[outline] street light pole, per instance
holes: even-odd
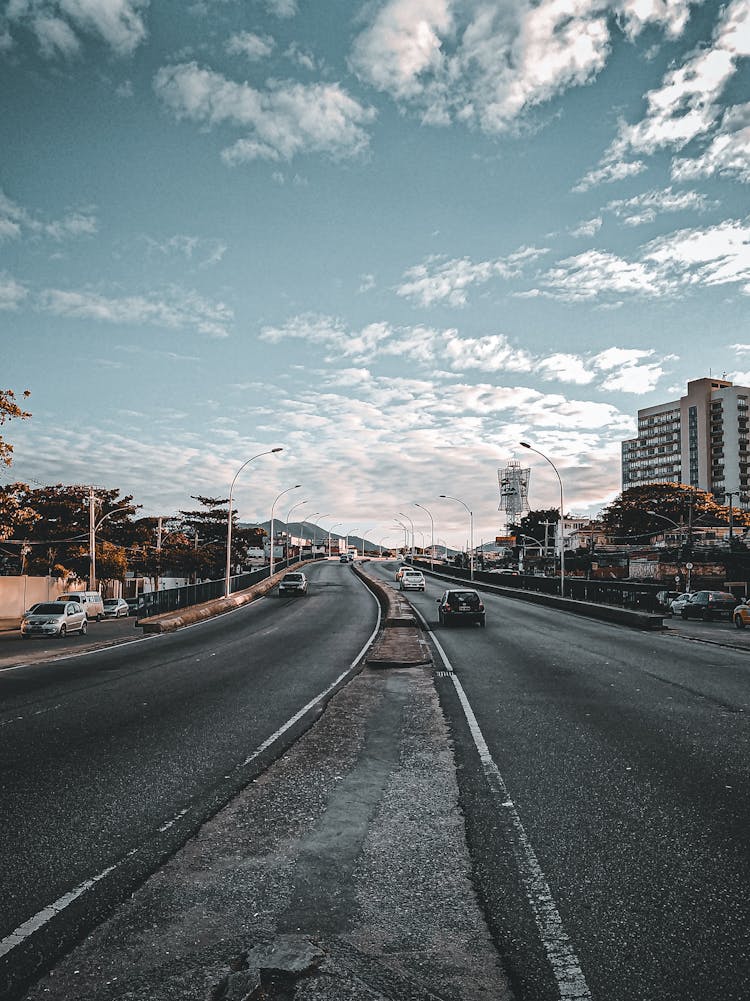
[[[469,515],[470,525],[470,580],[474,581],[474,538],[473,513],[463,501],[456,497],[449,495],[440,495],[441,498],[454,500],[459,503],[465,508]]]
[[[414,525],[413,521],[408,514],[402,512],[398,512],[399,515],[405,518],[409,521],[411,529],[411,556],[413,561],[414,555],[415,542],[414,537]]]
[[[564,548],[564,509],[563,486],[562,480],[559,472],[553,461],[546,455],[526,442],[520,442],[521,446],[526,448],[534,452],[544,458],[553,469],[558,479],[560,492],[560,574],[561,578],[560,587],[561,598],[565,596]]]
[[[405,559],[409,548],[408,541],[408,529],[406,525],[402,522],[394,518],[394,521],[401,527],[404,532],[404,559]]]
[[[333,523],[328,530],[328,557],[331,558],[331,535],[333,528],[340,526],[343,523]]]
[[[286,550],[286,558],[288,564],[289,556],[290,540],[289,521],[291,513],[297,508],[310,502],[306,500],[293,504],[287,513],[286,520],[287,543]]]
[[[274,570],[274,512],[277,501],[283,496],[294,489],[298,489],[301,485],[297,484],[280,492],[275,499],[271,507],[270,526],[270,543],[269,578],[273,576]]]
[[[251,457],[242,464],[237,471],[231,483],[230,487],[228,505],[228,519],[227,532],[226,555],[225,592],[225,597],[229,597],[230,591],[231,557],[232,517],[232,505],[234,485],[241,471],[252,461],[264,455],[282,452],[281,446],[270,450],[259,453]]]
[[[431,545],[430,566],[431,570],[433,569],[434,557],[435,536],[434,531],[434,521],[431,512],[423,505],[415,501],[414,505],[426,511],[430,519],[431,525]]]
[[[106,519],[119,512],[132,510],[130,505],[126,505],[121,507],[114,509],[106,514],[95,524],[90,517],[90,557],[89,561],[90,565],[89,586],[90,590],[96,590],[96,532],[101,525]],[[90,514],[93,510],[93,506],[90,505]]]

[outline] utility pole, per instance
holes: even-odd
[[[742,496],[738,490],[733,492],[725,492],[724,497],[729,499],[729,544],[731,549],[733,538],[733,506],[732,502],[735,495]]]
[[[156,591],[158,594],[160,583],[160,570],[161,554],[162,532],[162,516],[158,516],[157,533],[157,543],[156,547],[157,553],[157,564],[156,587]]]
[[[90,566],[89,573],[89,590],[96,590],[96,565],[95,542],[95,526],[96,522],[95,515],[95,494],[93,486],[89,486],[89,562]]]

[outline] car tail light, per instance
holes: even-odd
[[[484,607],[483,603],[480,602],[478,607],[479,611],[484,611]]]

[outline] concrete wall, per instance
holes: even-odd
[[[22,615],[29,606],[37,602],[53,600],[68,589],[76,589],[57,577],[0,576],[0,627],[10,627],[19,626]]]

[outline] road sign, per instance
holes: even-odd
[[[675,575],[674,580],[676,584],[679,584],[681,579],[680,575]]]
[[[687,570],[692,570],[693,568],[693,563],[691,562],[687,562],[685,565]]]

